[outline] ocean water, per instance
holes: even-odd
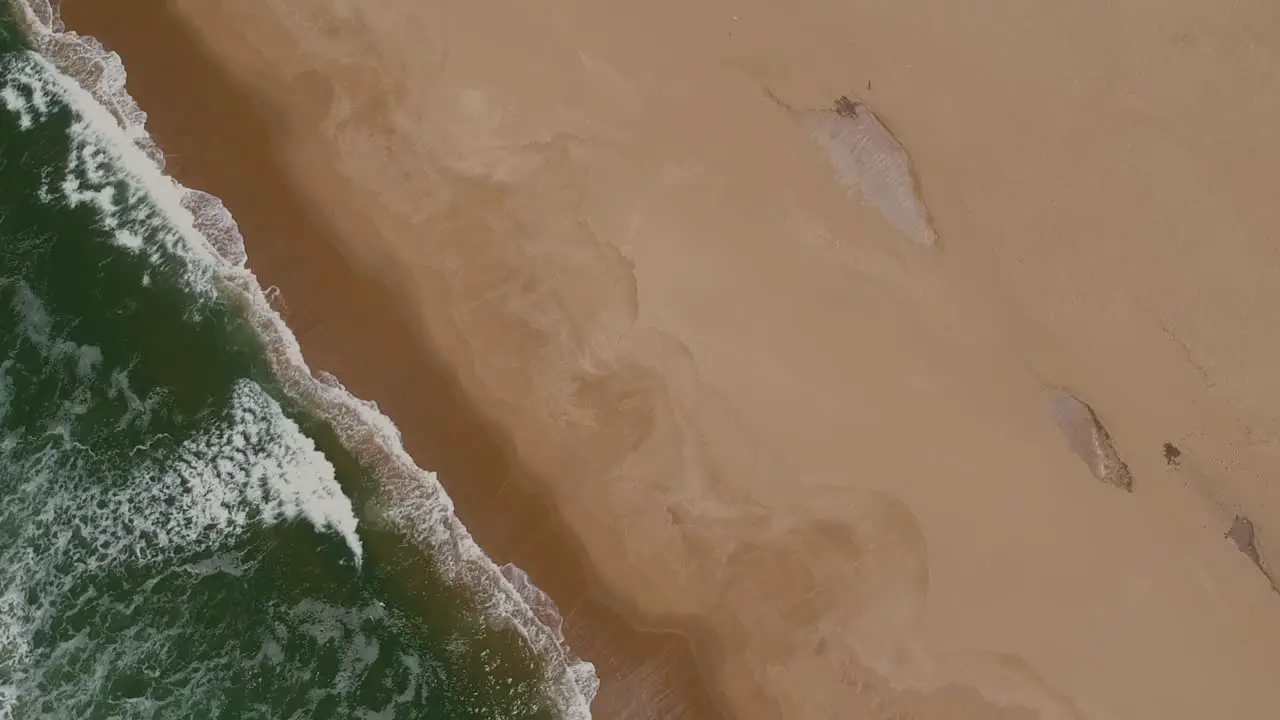
[[[124,92],[124,68],[91,39],[65,34],[47,2],[0,4],[0,718],[584,718],[596,684],[592,668],[564,648],[553,606],[516,568],[497,569],[471,540],[433,476],[416,467],[400,448],[395,427],[373,407],[350,396],[333,377],[312,377],[287,328],[249,272],[234,221],[217,200],[167,179],[143,125],[145,117]]]

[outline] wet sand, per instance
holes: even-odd
[[[1267,717],[1280,708],[1280,602],[1263,572],[1280,543],[1280,386],[1273,371],[1280,310],[1279,208],[1271,200],[1280,165],[1280,18],[1264,3],[1163,2],[880,3],[555,3],[537,8],[497,3],[179,0],[122,6],[74,0],[65,18],[123,53],[135,92],[180,179],[223,197],[244,228],[253,269],[281,289],[308,358],[391,415],[420,464],[439,471],[465,522],[495,559],[516,561],[562,606],[572,647],[602,670],[598,717],[711,717],[716,710],[741,718],[930,717],[1158,718]],[[914,243],[888,221],[885,201],[859,202],[865,178],[823,155],[844,138],[827,113],[846,94],[875,112],[874,130],[905,148],[932,227]],[[1058,394],[1079,399],[1127,474],[1123,488],[1103,481],[1054,423],[1048,402]],[[1236,517],[1249,518],[1256,561],[1226,538]]]

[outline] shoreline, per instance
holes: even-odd
[[[1280,702],[1266,672],[1280,663],[1280,621],[1265,577],[1277,490],[1258,480],[1280,470],[1280,457],[1264,439],[1280,431],[1264,330],[1280,301],[1267,235],[1280,221],[1253,179],[1280,150],[1246,131],[1280,117],[1280,92],[1239,103],[1267,67],[1230,52],[1258,6],[1244,2],[1226,24],[1206,24],[1191,0],[1161,10],[1189,30],[1172,38],[1144,15],[1064,25],[1049,8],[1004,9],[987,24],[943,7],[872,8],[824,0],[786,12],[721,2],[601,8],[571,1],[558,11],[494,23],[495,6],[399,2],[357,7],[231,0],[216,6],[179,0],[157,10],[190,34],[154,33],[155,22],[118,25],[153,56],[128,67],[154,74],[152,92],[188,153],[176,152],[174,173],[223,171],[228,190],[193,179],[222,197],[245,229],[254,270],[283,289],[289,319],[314,364],[383,406],[423,465],[440,471],[464,521],[498,563],[554,536],[591,574],[572,573],[551,553],[516,561],[560,606],[574,650],[601,670],[601,717],[675,717],[663,708],[639,707],[620,670],[610,685],[588,597],[605,597],[639,617],[697,618],[686,636],[724,708],[743,718],[908,714],[931,717],[1202,717],[1213,712],[1248,715]],[[812,127],[833,121],[830,100],[866,85],[867,131],[903,145],[897,165],[923,188],[938,247],[911,247],[878,215],[839,186]],[[1099,482],[1050,420],[1045,401],[1058,391],[1082,402],[1132,474],[1129,494]],[[245,116],[242,97],[212,97],[172,60],[195,52],[258,99],[260,115]],[[1178,68],[1208,66],[1192,85],[1233,89],[1233,113],[1185,105]],[[268,161],[277,184],[261,194],[243,176],[247,156]],[[1224,539],[1234,515],[1257,529],[1246,550]],[[239,203],[260,213],[264,252],[258,252]],[[274,232],[323,236],[324,260],[310,235],[282,251]],[[452,468],[483,473],[490,486],[448,481]],[[289,190],[303,228],[270,204]],[[1170,466],[1158,449],[1173,440],[1182,460]],[[240,143],[253,132],[272,141],[260,150]],[[839,127],[828,124],[826,152],[840,144]],[[355,275],[368,285],[335,293]],[[668,38],[659,54],[646,38]]]
[[[380,281],[353,267],[337,252],[338,243],[316,219],[320,214],[295,190],[274,159],[274,129],[264,117],[269,111],[200,51],[200,44],[176,18],[144,9],[146,23],[131,22],[128,14],[67,2],[62,9],[66,29],[91,35],[124,58],[129,92],[148,115],[147,131],[166,155],[165,172],[191,188],[210,193],[227,204],[244,236],[250,267],[264,288],[277,288],[284,305],[283,314],[313,369],[334,374],[354,396],[372,401],[399,426],[406,450],[424,467],[438,474],[462,522],[496,564],[514,563],[552,598],[563,621],[568,649],[595,666],[601,684],[592,709],[625,713],[638,708],[652,709],[664,717],[712,718],[720,716],[692,665],[683,634],[668,630],[645,630],[602,600],[578,561],[562,562],[581,553],[564,534],[547,503],[531,490],[511,452],[462,397],[402,313],[403,304]],[[235,146],[243,154],[229,157],[217,148]],[[411,398],[431,398],[430,405],[413,406]],[[631,677],[644,672],[638,686]],[[152,34],[162,23],[167,31]]]

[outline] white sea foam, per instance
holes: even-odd
[[[131,616],[140,603],[165,602],[163,594],[152,595],[151,588],[176,568],[190,572],[243,574],[242,560],[229,548],[252,526],[305,519],[319,531],[341,535],[357,561],[362,555],[353,508],[340,489],[327,458],[263,389],[249,379],[236,382],[223,415],[208,418],[193,435],[170,449],[127,459],[97,456],[92,449],[71,441],[76,423],[105,385],[108,398],[126,395],[126,416],[151,403],[135,396],[123,370],[106,371],[107,359],[97,346],[75,344],[62,336],[38,294],[21,280],[0,279],[10,301],[0,312],[0,320],[19,331],[11,353],[34,347],[42,356],[43,375],[61,379],[62,409],[55,420],[56,432],[17,432],[0,442],[0,485],[6,491],[0,507],[0,568],[5,569],[0,601],[0,720],[12,717],[20,701],[27,710],[42,705],[64,713],[87,702],[112,681],[107,668],[145,667],[147,658],[166,642],[187,642],[183,629],[168,622],[129,624],[113,639],[110,653],[102,654],[87,634],[36,650],[36,638],[62,616]],[[126,593],[127,600],[101,594],[96,578],[115,577],[143,569],[152,580]],[[40,674],[51,668],[73,668],[91,658],[97,669],[72,683],[42,684]],[[0,362],[0,416],[5,411],[13,385],[9,375],[15,364],[12,357]],[[171,679],[175,684],[199,685],[203,670],[192,668],[193,677]],[[220,553],[192,564],[183,559],[222,548]],[[210,697],[192,691],[182,698]]]
[[[563,619],[556,605],[549,595],[535,585],[527,573],[514,564],[508,563],[499,568],[503,575],[512,585],[540,619],[554,635],[558,641],[563,642]]]
[[[42,54],[33,58],[47,74],[42,90],[73,106],[84,119],[75,132],[126,170],[129,192],[140,191],[158,208],[171,232],[141,232],[130,226],[120,245],[135,252],[171,251],[186,258],[192,287],[227,294],[242,300],[270,352],[273,368],[293,398],[326,415],[346,447],[381,473],[383,520],[420,545],[450,580],[484,589],[485,609],[492,621],[517,629],[548,664],[547,689],[566,718],[590,718],[589,705],[599,685],[592,665],[575,657],[562,641],[558,628],[548,627],[516,588],[480,548],[453,512],[453,505],[434,474],[418,468],[401,445],[399,429],[372,404],[356,399],[337,383],[319,380],[306,365],[296,340],[245,263],[244,242],[232,218],[216,197],[187,189],[163,173],[163,155],[145,131],[146,116],[125,90],[125,70],[119,56],[104,49],[96,40],[65,32],[49,0],[26,0],[22,4],[30,36]],[[161,247],[149,247],[137,239],[152,236]]]
[[[92,345],[83,345],[56,335],[53,329],[53,322],[43,303],[23,279],[0,278],[0,290],[12,287],[11,310],[16,318],[15,328],[21,333],[22,338],[29,342],[52,362],[71,362],[76,369],[76,373],[82,377],[91,375],[102,362],[102,349]]]
[[[331,464],[296,424],[284,414],[279,404],[252,381],[240,380],[233,389],[230,418],[183,447],[170,478],[161,485],[186,485],[190,497],[199,499],[187,508],[188,523],[199,528],[242,528],[248,524],[251,512],[258,521],[267,523],[304,518],[320,531],[334,531],[343,537],[357,561],[364,555],[356,530],[357,521],[349,499],[341,492]]]
[[[31,128],[34,123],[27,109],[28,103],[14,87],[7,86],[0,90],[0,101],[3,101],[7,109],[18,116],[19,120],[19,125],[22,130],[27,130]]]
[[[68,133],[70,143],[65,174],[60,178],[46,178],[37,195],[42,201],[68,207],[89,206],[96,210],[101,225],[112,233],[118,245],[131,252],[142,253],[159,263],[167,253],[191,259],[185,266],[191,288],[211,296],[215,288],[210,280],[216,269],[202,255],[216,251],[232,257],[243,254],[243,245],[232,224],[230,233],[211,232],[220,224],[219,210],[230,220],[219,202],[203,193],[191,192],[164,176],[157,162],[161,157],[152,142],[136,138],[137,132],[118,124],[128,118],[146,118],[140,111],[130,112],[124,103],[109,110],[90,92],[62,73],[43,55],[26,53],[6,56],[0,67],[0,97],[16,96],[23,103],[15,111],[26,127],[42,121],[55,108],[54,97],[63,106],[73,107],[77,115]],[[115,55],[94,66],[84,48],[67,40],[48,40],[43,47],[56,62],[69,57],[101,77],[100,92],[116,86],[112,79],[124,71]],[[186,228],[169,223],[168,205],[188,205],[202,212],[203,223],[219,243],[216,249],[207,242],[193,246],[190,236],[198,235],[195,218],[188,211]],[[124,167],[124,176],[115,169]]]
[[[13,363],[12,360],[7,359],[0,363],[0,422],[3,422],[7,415],[11,399],[13,395],[13,381],[8,372]]]
[[[20,129],[25,131],[31,128],[48,114],[50,107],[49,98],[41,84],[28,77],[21,75],[7,77],[6,85],[0,90],[0,99],[8,110],[18,116]]]
[[[110,527],[86,536],[99,537],[100,532],[128,535],[128,542],[109,546],[143,556],[173,544],[191,545],[204,536],[216,541],[229,532],[238,532],[251,520],[267,523],[305,519],[321,532],[331,531],[341,535],[358,561],[363,553],[356,531],[356,518],[350,502],[342,493],[332,466],[312,440],[284,412],[279,403],[252,380],[240,379],[233,385],[225,414],[183,443],[161,466],[141,466],[128,492],[80,497],[76,503],[89,499],[94,507],[114,509],[101,519]],[[65,423],[71,423],[90,406],[94,385],[104,388],[107,399],[123,398],[126,408],[119,423],[127,425],[140,415],[144,424],[159,397],[140,398],[130,385],[127,368],[116,368],[105,374],[103,351],[96,346],[77,343],[60,335],[41,298],[24,281],[0,277],[0,289],[9,289],[9,313],[20,337],[41,353],[50,371],[72,378],[76,385],[62,388]],[[7,372],[14,362],[10,357],[0,364],[0,412],[6,410],[13,383]],[[42,468],[56,461],[48,449],[35,456]],[[127,520],[116,523],[108,522],[112,515]],[[84,493],[100,492],[89,487]]]

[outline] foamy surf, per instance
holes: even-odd
[[[38,394],[50,411],[39,413],[46,425],[6,434],[0,442],[0,568],[4,568],[4,589],[0,597],[0,718],[14,717],[20,701],[26,714],[39,707],[45,716],[73,716],[113,682],[115,673],[149,661],[168,641],[187,641],[171,623],[137,618],[136,607],[190,613],[188,602],[168,607],[150,590],[188,560],[202,557],[210,572],[236,573],[246,560],[236,548],[253,529],[305,518],[318,532],[340,535],[357,561],[362,554],[353,511],[324,455],[261,387],[247,378],[235,382],[223,413],[199,419],[194,432],[179,443],[159,435],[150,441],[164,448],[137,448],[109,455],[94,447],[94,410],[105,399],[122,409],[110,434],[131,429],[150,436],[150,416],[165,398],[136,392],[121,361],[97,346],[79,343],[62,332],[67,320],[56,320],[38,291],[21,278],[0,277],[0,311],[10,356],[0,363],[0,420],[5,417],[21,385],[56,384],[58,394]],[[87,628],[54,643],[72,618],[92,629],[122,615],[136,618],[111,636],[111,650],[103,653],[103,640]],[[71,682],[49,682],[46,674],[93,663],[95,669]],[[137,574],[150,575],[148,582],[122,587],[109,578]],[[21,403],[28,412],[33,400],[30,391]],[[27,362],[21,371],[15,358],[26,355]]]
[[[418,468],[402,447],[398,428],[372,404],[358,400],[340,385],[310,372],[294,337],[245,263],[244,244],[232,217],[215,197],[186,188],[164,174],[163,157],[145,130],[145,115],[125,90],[125,70],[119,58],[92,39],[64,31],[56,10],[47,0],[27,0],[18,4],[30,38],[41,54],[31,58],[42,69],[0,99],[18,115],[41,112],[39,100],[54,97],[75,109],[81,119],[74,136],[80,174],[75,182],[43,190],[97,208],[108,224],[117,218],[113,232],[119,247],[162,261],[166,251],[186,258],[187,282],[210,296],[234,297],[241,303],[268,349],[272,369],[291,399],[321,414],[336,431],[344,447],[379,473],[382,520],[427,552],[447,580],[482,589],[483,611],[492,623],[517,630],[546,663],[546,688],[564,717],[586,718],[598,684],[592,665],[576,658],[563,643],[554,609],[530,583],[522,593],[481,550],[453,512],[453,504],[433,474]],[[279,514],[306,517],[314,524],[340,532],[359,557],[354,525],[341,519],[337,497],[312,495],[287,485],[276,489]],[[172,231],[144,233],[117,216],[120,210],[144,198],[158,209],[164,226]],[[126,180],[94,174],[104,157],[127,172]],[[526,599],[538,599],[537,612]]]

